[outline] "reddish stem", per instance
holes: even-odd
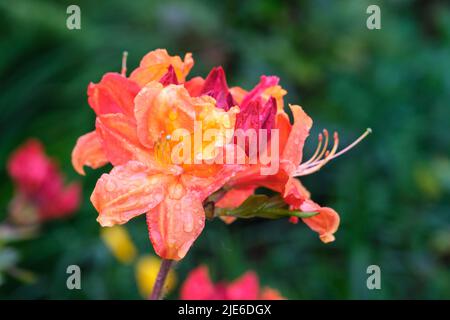
[[[161,265],[151,294],[149,298],[151,300],[158,300],[162,299],[162,294],[164,286],[165,281],[172,265],[173,264],[173,260],[163,259],[161,263]]]

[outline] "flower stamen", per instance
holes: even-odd
[[[316,149],[313,155],[309,160],[304,163],[304,165],[308,164],[314,161],[317,157],[321,148],[323,140],[323,136],[322,133],[319,133],[318,138],[319,143],[318,144]]]
[[[125,77],[126,77],[127,65],[127,61],[128,53],[129,52],[125,51],[124,50],[122,58],[122,62],[121,75]]]
[[[325,164],[350,150],[360,142],[368,135],[373,131],[369,127],[361,136],[352,143],[345,148],[340,151],[336,153],[339,143],[339,138],[337,132],[335,132],[333,138],[334,142],[331,150],[327,150],[328,138],[328,134],[327,129],[323,131],[325,137],[325,141],[324,146],[322,152],[318,155],[316,155],[318,148],[311,159],[304,163],[300,164],[294,174],[296,176],[302,176],[311,174],[320,170]],[[321,139],[319,135],[319,147],[321,143]]]

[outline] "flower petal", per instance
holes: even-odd
[[[202,201],[196,196],[191,193],[187,193],[179,199],[172,198],[168,196],[156,207],[147,213],[147,222],[150,238],[156,253],[163,259],[179,260],[184,257],[193,243],[200,234],[204,227],[205,221],[205,216]]]
[[[216,207],[221,208],[233,209],[239,207],[247,198],[253,194],[256,188],[256,186],[246,186],[248,187],[232,189],[230,190],[218,201],[215,204]]]
[[[170,85],[164,88],[159,82],[150,82],[140,91],[135,100],[135,115],[137,123],[137,132],[141,143],[146,146],[152,148],[154,144],[167,135],[170,135],[176,129],[181,128],[192,131],[195,117],[195,111],[189,94],[185,88],[181,85]]]
[[[280,293],[278,290],[270,288],[271,287],[264,287],[260,295],[260,300],[283,300],[285,299]]]
[[[260,98],[262,96],[266,89],[278,85],[279,79],[278,77],[274,76],[267,76],[263,75],[260,79],[260,82],[249,92],[246,95],[242,100],[241,105],[240,103],[241,109],[245,109],[245,108],[250,102]]]
[[[286,162],[287,166],[285,169],[290,172],[296,168],[300,163],[302,159],[303,148],[305,141],[309,134],[309,131],[312,125],[312,120],[303,110],[300,106],[294,105],[290,106],[292,112],[294,116],[294,122],[291,129],[290,133],[283,150],[281,157],[282,160]]]
[[[249,271],[229,285],[226,292],[227,294],[227,300],[257,300],[259,295],[259,281],[257,276],[253,271]]]
[[[170,56],[165,49],[157,49],[146,54],[140,62],[140,66],[131,73],[130,78],[141,86],[143,86],[152,81],[157,81],[161,79],[167,71],[168,65],[172,65],[176,74],[177,78],[180,83],[184,82],[185,78],[193,66],[194,62],[191,53],[187,53],[184,58],[183,62],[179,56]]]
[[[340,219],[338,214],[332,209],[327,207],[322,207],[314,202],[310,200],[306,200],[300,207],[301,210],[307,212],[319,212],[319,214],[309,218],[302,219],[312,230],[318,233],[321,240],[325,243],[331,242],[335,240],[334,234],[337,230],[339,226]]]
[[[91,201],[96,209],[99,213],[97,220],[102,226],[111,226],[125,223],[132,218],[148,211],[158,205],[164,199],[165,187],[171,177],[153,171],[143,164],[136,161],[131,161],[124,165],[115,166],[109,174],[103,174],[98,181],[91,196]]]
[[[122,114],[108,114],[104,115],[98,116],[96,122],[96,132],[101,139],[103,148],[108,159],[113,165],[120,165],[132,160],[137,160],[146,163],[151,151],[142,146],[137,136],[136,127],[132,120]]]
[[[197,76],[189,80],[184,83],[184,86],[188,91],[191,97],[197,97],[201,95],[201,92],[203,88],[205,80],[201,77]]]
[[[310,198],[310,192],[303,186],[299,180],[293,177],[290,177],[285,185],[283,194],[282,195],[285,201],[290,205],[298,209],[304,201]]]
[[[52,180],[51,182],[49,177],[42,187],[41,193],[36,194],[39,212],[39,217],[42,221],[67,216],[73,214],[78,208],[80,204],[81,192],[81,185],[78,183],[73,183],[64,188],[61,176]]]
[[[113,113],[122,113],[133,118],[134,97],[139,93],[140,88],[136,83],[117,73],[106,73],[98,84],[91,83],[88,87],[88,102],[97,115]]]
[[[275,128],[279,130],[279,141],[280,151],[282,151],[286,145],[288,138],[292,128],[288,115],[284,112],[281,112],[276,115]]]
[[[190,272],[188,276],[183,284],[181,288],[180,295],[180,300],[209,300],[213,295],[214,297],[215,287],[210,278],[208,268],[205,266],[200,266]]]
[[[247,94],[248,92],[244,89],[240,87],[236,86],[229,89],[229,90],[233,97],[236,102],[240,105]]]
[[[169,65],[169,66],[166,73],[159,81],[163,86],[168,86],[166,85],[173,84],[178,85],[179,83],[174,69],[172,65]]]
[[[46,155],[42,145],[37,139],[30,139],[21,146],[13,153],[8,162],[8,172],[15,184],[19,187],[20,191],[28,195],[38,192],[44,182],[47,178],[47,174],[53,165],[51,160]]]
[[[227,111],[232,107],[236,105],[232,95],[229,91],[226,79],[225,73],[222,67],[216,67],[211,70],[204,82],[202,90],[200,95],[208,95],[212,97],[216,100],[218,107]]]
[[[90,167],[94,169],[98,168],[109,162],[104,151],[100,140],[96,132],[94,131],[81,136],[78,140],[72,152],[72,164],[76,171],[80,174],[85,175],[83,167],[85,165]]]

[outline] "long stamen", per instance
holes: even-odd
[[[327,150],[328,145],[329,141],[329,135],[327,130],[325,128],[323,131],[323,134],[325,138],[325,140],[322,151],[317,157],[316,159],[321,159]]]
[[[323,138],[322,134],[321,132],[318,136],[318,140],[319,142],[315,151],[312,157],[307,161],[303,164],[307,164],[312,162],[316,159],[318,154],[321,149]]]
[[[351,149],[364,139],[367,136],[372,133],[372,129],[371,128],[367,128],[365,132],[357,139],[351,144],[334,155],[330,160],[338,157]]]
[[[320,170],[327,162],[331,160],[333,156],[336,152],[339,144],[339,138],[337,132],[335,132],[333,136],[334,142],[333,146],[331,150],[326,150],[324,158],[322,160],[318,160],[305,166],[303,164],[298,168],[301,170],[298,170],[298,175],[307,175],[315,172]]]
[[[300,165],[294,174],[296,176],[302,176],[310,174],[315,172],[319,170],[327,163],[331,160],[336,158],[343,154],[351,149],[364,139],[364,138],[373,131],[369,127],[361,136],[348,146],[342,150],[336,153],[338,147],[339,141],[338,135],[335,131],[334,136],[334,143],[333,147],[331,151],[325,150],[325,155],[322,159],[323,153],[318,157],[317,157],[311,162],[309,161]]]
[[[123,52],[122,61],[122,65],[121,74],[122,76],[126,76],[127,68],[127,62],[128,52],[126,51]]]

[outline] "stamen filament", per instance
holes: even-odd
[[[330,160],[338,157],[344,153],[348,151],[358,144],[360,142],[367,136],[372,133],[372,129],[371,128],[367,128],[365,132],[357,139],[351,144],[334,155]]]
[[[126,76],[127,68],[127,62],[128,52],[126,51],[123,52],[122,61],[122,65],[121,74],[122,76]]]
[[[302,176],[310,174],[315,172],[319,170],[327,163],[331,160],[336,158],[343,154],[351,149],[364,139],[364,138],[373,131],[369,127],[361,136],[348,146],[342,150],[336,153],[338,146],[339,142],[339,138],[337,132],[334,133],[334,143],[333,147],[330,151],[326,150],[325,152],[321,152],[321,155],[317,157],[311,162],[309,161],[300,165],[294,174],[296,176]],[[326,140],[328,138],[328,134],[324,129],[324,135],[326,132]],[[323,154],[325,156],[322,158]]]
[[[324,128],[323,132],[325,139],[325,140],[322,151],[318,156],[317,159],[321,159],[325,153],[327,149],[329,141],[329,135],[327,130],[325,129]]]
[[[319,142],[315,151],[313,155],[309,160],[304,163],[305,165],[312,162],[316,159],[318,154],[321,149],[323,138],[322,133],[319,133],[318,138]]]

